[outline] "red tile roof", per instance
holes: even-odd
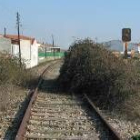
[[[8,38],[10,39],[14,42],[18,41],[18,35],[11,35],[7,34],[7,35],[3,37]],[[30,40],[32,44],[33,44],[33,43],[35,39],[35,38],[28,37],[26,36],[20,35],[20,39],[26,40]]]

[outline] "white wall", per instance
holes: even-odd
[[[33,67],[37,65],[38,65],[38,45],[36,41],[36,39],[33,44],[31,46],[31,53],[32,51],[31,56],[31,67]]]
[[[138,46],[138,50],[140,54],[140,46]]]
[[[19,46],[16,44],[12,44],[11,49],[11,54],[14,56],[19,57]]]
[[[11,53],[11,40],[3,37],[0,37],[0,52],[4,52]]]
[[[30,57],[31,53],[31,45],[30,40],[22,40],[20,41],[21,51],[21,57],[25,64],[26,64],[26,68],[30,68],[31,66],[30,67],[31,63],[30,65],[31,61],[30,63],[31,59],[31,55]]]
[[[22,62],[23,60],[26,65],[26,68],[31,68],[37,65],[38,65],[38,46],[35,40],[33,44],[30,43],[30,40],[21,40],[20,43],[21,50],[21,54]],[[12,54],[17,57],[19,57],[19,46],[15,44],[11,46],[14,48],[12,48],[13,52]]]

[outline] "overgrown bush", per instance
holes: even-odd
[[[16,85],[21,85],[28,86],[30,79],[31,81],[32,76],[29,70],[25,69],[25,65],[23,63],[20,69],[19,60],[19,59],[15,57],[16,58],[12,58],[10,57],[6,54],[1,54],[0,57],[0,85],[3,84],[8,83]]]
[[[82,40],[74,42],[70,47],[68,52],[65,58],[63,66],[61,67],[60,74],[58,80],[62,89],[63,89],[70,92],[81,93],[86,93],[91,96],[91,98],[103,107],[112,107],[116,106],[120,103],[121,103],[126,99],[130,98],[132,95],[137,93],[138,91],[138,87],[139,73],[136,71],[139,70],[135,68],[132,63],[131,60],[125,60],[125,62],[122,58],[118,58],[114,55],[101,44],[95,43],[88,39],[84,39],[86,40]]]
[[[0,54],[0,110],[6,110],[7,106],[8,108],[9,99],[11,95],[11,93],[14,97],[14,93],[17,88],[15,87],[17,87],[24,88],[22,87],[28,88],[31,84],[31,82],[37,81],[35,76],[33,74],[32,75],[30,70],[25,69],[25,65],[23,63],[21,67],[20,67],[19,63],[19,59],[17,58],[11,58],[8,54],[4,53],[6,54]]]

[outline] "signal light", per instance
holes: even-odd
[[[131,41],[131,29],[129,28],[123,28],[122,31],[122,41],[126,42]]]

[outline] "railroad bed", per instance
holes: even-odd
[[[95,132],[95,128],[93,118],[88,115],[89,110],[88,109],[83,102],[78,101],[75,97],[69,95],[69,96],[51,93],[39,93],[37,97],[36,101],[31,110],[31,115],[28,126],[27,127],[27,131],[25,135],[26,139],[35,139],[39,138],[56,139],[81,139],[85,140],[94,139],[92,138],[98,139],[96,134]]]
[[[108,128],[104,126],[104,125],[98,116],[97,113],[92,110],[91,109],[88,102],[85,102],[85,99],[83,95],[77,95],[77,96],[73,94],[60,93],[57,89],[55,85],[56,81],[55,80],[59,74],[59,70],[61,65],[61,61],[59,61],[59,62],[53,65],[44,73],[43,78],[43,83],[41,84],[39,92],[37,94],[36,100],[34,101],[30,110],[30,116],[27,124],[26,131],[24,136],[24,140],[114,140],[110,137],[109,133]],[[16,138],[18,139],[18,134]],[[22,128],[21,131],[23,131]]]

